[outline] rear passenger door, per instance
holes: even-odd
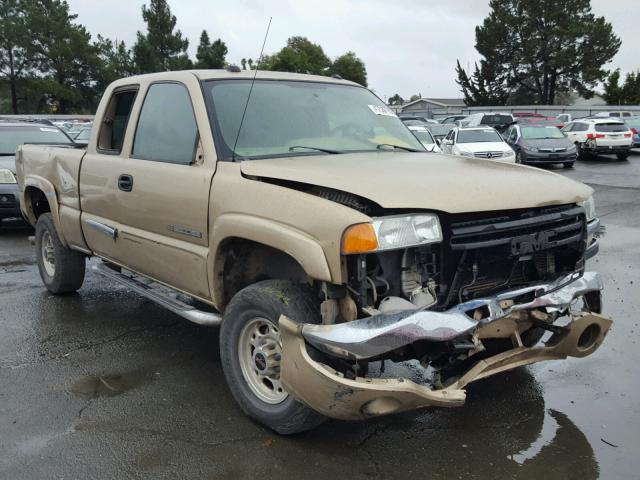
[[[171,81],[151,83],[142,94],[134,111],[139,113],[130,124],[128,146],[120,156],[102,162],[101,175],[108,177],[104,198],[99,206],[117,231],[110,257],[119,264],[186,292],[204,298],[209,297],[206,263],[208,252],[208,213],[210,189],[216,159],[205,159],[200,133],[210,134],[206,113],[196,116],[193,99],[204,104],[198,82],[194,79],[188,87],[185,83]]]

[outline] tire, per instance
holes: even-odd
[[[85,275],[85,255],[67,248],[62,245],[57,233],[50,213],[44,213],[38,219],[35,230],[35,239],[37,263],[41,278],[48,291],[55,295],[65,294],[75,292],[82,286]]]
[[[563,168],[566,169],[570,169],[574,167],[574,163],[573,161],[571,162],[567,162],[563,163]]]
[[[577,159],[581,160],[585,160],[587,156],[585,152],[583,151],[582,144],[578,142],[575,143],[576,149],[576,153]]]
[[[628,159],[629,153],[619,153],[615,155],[619,161],[624,161]]]
[[[263,355],[264,362],[259,364],[256,351],[263,346],[256,348],[250,346],[250,337],[246,334],[257,328],[258,342],[265,338],[270,352],[280,352],[274,340],[279,344],[277,333],[277,323],[281,313],[292,319],[309,323],[320,323],[320,311],[319,302],[308,287],[281,280],[265,280],[244,288],[233,297],[225,311],[220,334],[220,352],[223,370],[230,390],[239,405],[246,415],[280,434],[287,435],[309,430],[321,424],[326,418],[296,400],[279,387],[279,372],[264,378],[257,375],[259,366],[264,366],[266,372],[269,367],[269,360]],[[279,354],[266,355],[279,362]],[[266,329],[267,334],[262,334],[260,329]]]

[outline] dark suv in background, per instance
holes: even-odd
[[[513,124],[502,134],[506,141],[516,153],[516,163],[540,165],[541,164],[561,164],[566,168],[571,168],[575,162],[577,157],[576,146],[568,139],[566,134],[553,125],[543,124]]]

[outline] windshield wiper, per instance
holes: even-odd
[[[415,149],[398,145],[391,144],[387,143],[381,143],[376,146],[377,149],[381,150],[385,149],[382,147],[390,147],[394,149],[400,149],[405,151],[414,152],[419,152],[420,150]]]
[[[342,152],[335,150],[328,149],[316,147],[300,145],[297,145],[289,147],[289,151],[292,152],[296,150],[297,149],[302,149],[313,150],[326,153],[329,154],[338,154],[342,153]]]

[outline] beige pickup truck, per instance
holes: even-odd
[[[586,271],[584,262],[598,251],[597,226],[591,188],[547,171],[487,160],[428,153],[399,119],[367,88],[336,78],[267,72],[211,70],[160,73],[117,80],[104,93],[87,148],[26,145],[18,149],[16,161],[23,213],[36,228],[35,240],[39,270],[46,288],[54,295],[81,289],[89,257],[93,271],[123,284],[189,320],[205,325],[221,325],[219,354],[229,387],[245,414],[283,434],[310,429],[327,418],[360,419],[428,406],[454,407],[465,403],[465,385],[484,377],[538,361],[590,355],[600,346],[612,322],[601,313],[601,279],[597,273]],[[424,373],[410,379],[404,369],[408,365]]]

